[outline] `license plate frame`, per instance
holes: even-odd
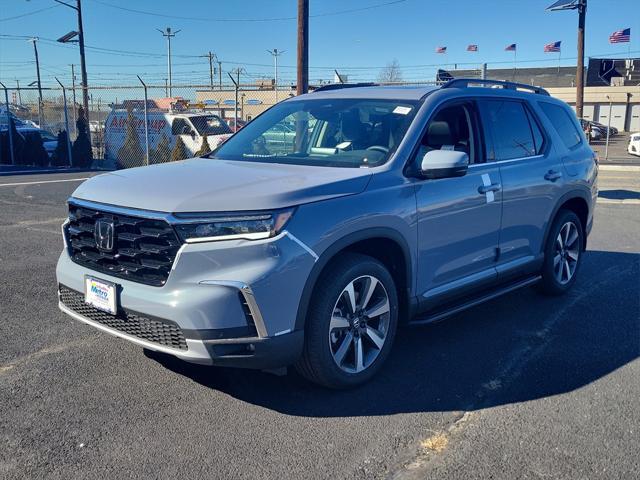
[[[118,310],[118,285],[112,282],[108,281],[89,275],[85,275],[84,280],[84,299],[85,303],[97,309],[115,316]]]

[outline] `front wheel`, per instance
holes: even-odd
[[[561,295],[570,289],[575,282],[582,258],[584,239],[584,232],[580,220],[573,211],[563,210],[558,213],[550,232],[545,249],[544,262],[542,272],[542,281],[537,285],[541,292],[550,295]]]
[[[303,356],[296,366],[298,371],[309,380],[331,388],[344,388],[356,386],[370,379],[379,370],[389,353],[395,334],[398,316],[398,298],[393,277],[382,263],[368,256],[357,254],[344,254],[332,262],[318,279],[307,316]]]

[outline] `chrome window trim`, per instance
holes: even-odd
[[[520,161],[538,159],[546,157],[542,153],[537,155],[524,157],[513,158],[515,159],[497,160],[495,161],[476,164],[472,164],[468,166],[468,169],[490,165],[498,165],[502,164],[520,162]]]

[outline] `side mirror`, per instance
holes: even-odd
[[[469,158],[466,153],[452,150],[433,150],[426,153],[422,159],[421,164],[421,172],[424,177],[430,179],[434,179],[464,176],[467,172],[469,162]]]

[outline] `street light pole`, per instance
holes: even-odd
[[[278,101],[278,57],[284,53],[286,52],[282,51],[278,51],[278,49],[274,49],[272,50],[267,50],[267,52],[271,54],[274,58],[274,69],[275,67],[274,80],[275,102],[276,104]]]
[[[171,51],[171,38],[175,37],[181,30],[172,31],[170,27],[166,27],[166,31],[161,30],[157,29],[163,36],[167,38],[168,56],[167,63],[168,61],[168,97],[172,97],[172,74]]]
[[[605,156],[605,161],[608,160],[609,141],[610,137],[611,122],[612,106],[612,100],[610,96],[606,94],[606,97],[609,101],[609,105],[608,120],[606,137]]]

